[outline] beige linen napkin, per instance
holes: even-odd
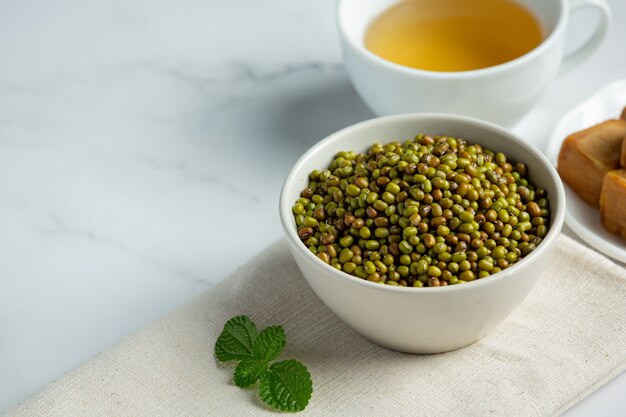
[[[297,358],[307,365],[313,377],[314,393],[307,409],[299,415],[414,416],[557,416],[626,368],[626,270],[563,235],[541,281],[517,310],[488,336],[467,348],[443,354],[423,356],[398,353],[374,345],[346,326],[323,305],[302,278],[284,242],[277,243],[215,287],[111,349],[65,375],[8,413],[11,417],[60,416],[277,416],[262,404],[255,389],[243,390],[233,385],[231,377],[234,366],[218,364],[213,355],[214,343],[225,322],[234,315],[247,314],[261,327],[278,323],[284,325],[287,335],[287,346],[282,358]]]

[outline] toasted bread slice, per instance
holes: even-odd
[[[612,233],[619,234],[626,240],[626,169],[619,169],[611,171],[605,175],[603,182],[601,193],[600,204],[601,221],[604,227]]]
[[[620,163],[620,164],[622,168],[626,168],[626,133],[625,135],[622,142],[621,156]]]
[[[558,171],[562,178],[584,201],[595,207],[599,206],[600,196],[604,175],[608,172],[619,168],[623,139],[626,134],[626,120],[609,120],[568,136],[565,140],[561,148],[558,159]]]
[[[622,147],[620,164],[622,168],[626,168],[626,135],[625,135],[622,143]],[[620,118],[626,121],[626,106],[625,106],[622,111]]]

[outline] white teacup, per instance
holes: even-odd
[[[540,45],[526,54],[502,64],[481,69],[458,72],[439,72],[414,69],[385,60],[366,49],[364,43],[365,34],[372,20],[399,0],[339,0],[337,18],[346,68],[354,85],[363,99],[376,114],[381,115],[414,112],[440,112],[461,114],[488,120],[504,126],[512,126],[527,113],[538,100],[550,82],[557,74],[573,67],[589,56],[600,44],[610,24],[611,11],[605,0],[516,0],[529,8],[540,21],[545,37]],[[571,13],[585,7],[593,7],[600,11],[601,19],[590,38],[576,50],[563,57],[563,47],[566,30]]]

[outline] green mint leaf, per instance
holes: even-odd
[[[282,326],[271,326],[266,328],[258,334],[254,346],[254,353],[255,357],[263,361],[268,362],[277,358],[285,347],[286,341],[285,331]]]
[[[263,372],[267,371],[267,363],[254,358],[246,358],[240,362],[235,370],[233,379],[237,386],[243,388],[250,386],[257,382]]]
[[[249,317],[245,316],[237,316],[227,321],[222,332],[218,338],[215,345],[215,355],[219,361],[240,360],[254,356],[253,347],[257,336],[256,327]]]
[[[287,360],[273,363],[267,372],[263,373],[260,378],[260,396],[263,401],[272,407],[284,411],[300,411],[304,409],[308,403],[312,393],[312,382],[310,373],[304,365],[295,360]]]

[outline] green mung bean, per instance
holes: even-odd
[[[325,171],[313,170],[309,176],[309,183],[292,206],[292,210],[299,238],[321,261],[345,273],[380,284],[415,287],[456,285],[488,277],[517,262],[535,249],[548,232],[550,220],[549,202],[545,190],[534,186],[528,179],[527,165],[510,161],[505,154],[470,144],[462,139],[439,136],[418,135],[413,140],[372,145],[366,153],[339,152]]]

